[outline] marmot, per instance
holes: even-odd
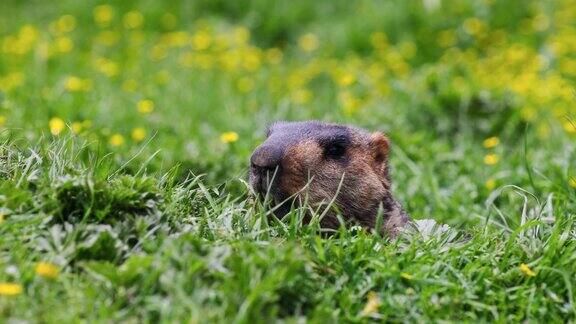
[[[276,122],[268,128],[266,140],[252,153],[249,181],[252,188],[261,198],[268,196],[276,206],[275,215],[280,218],[287,214],[292,206],[305,201],[311,206],[328,205],[331,201],[336,208],[331,209],[319,222],[323,228],[338,228],[340,224],[335,213],[340,212],[347,224],[358,224],[367,228],[374,229],[380,208],[384,225],[376,231],[388,233],[392,238],[410,220],[402,205],[392,196],[388,160],[390,142],[387,137],[379,132],[369,133],[353,126],[333,124],[316,121],[303,122]]]

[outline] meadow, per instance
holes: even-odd
[[[569,0],[284,1],[244,0],[34,1],[0,1],[0,304],[0,322],[341,322],[488,322],[574,322],[576,318],[576,76],[576,6]],[[307,208],[295,209],[282,221],[269,216],[269,209],[251,197],[246,182],[250,152],[264,140],[266,127],[273,121],[311,119],[350,124],[386,133],[392,141],[391,166],[395,193],[415,220],[429,220],[393,240],[357,227],[340,229],[337,235],[324,236],[316,225],[305,226],[298,222]]]

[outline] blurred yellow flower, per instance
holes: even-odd
[[[100,5],[95,7],[93,11],[93,17],[95,22],[101,27],[107,27],[114,18],[115,14],[115,12],[114,8],[110,5],[104,4],[105,5]]]
[[[125,28],[130,29],[134,29],[138,28],[142,26],[144,22],[144,16],[139,11],[133,10],[134,11],[130,11],[123,16],[123,23]]]
[[[484,140],[483,142],[483,146],[486,148],[493,148],[499,145],[500,141],[499,138],[494,136],[495,137],[490,137]]]
[[[61,53],[67,53],[71,51],[73,49],[74,45],[72,41],[69,37],[63,36],[61,37],[57,37],[54,42],[54,44],[55,50]]]
[[[569,182],[569,184],[572,188],[576,188],[576,177],[571,177],[569,180],[568,184]]]
[[[405,272],[403,272],[400,274],[400,278],[401,277],[407,280],[412,280],[414,278],[413,275],[410,274]]]
[[[35,266],[35,271],[39,276],[51,279],[54,279],[58,277],[60,273],[60,271],[59,267],[51,263],[47,262],[40,262]]]
[[[523,263],[519,266],[521,272],[525,275],[529,277],[533,277],[536,276],[536,273],[532,270],[530,268],[527,264]]]
[[[220,139],[223,143],[231,143],[235,142],[239,139],[239,135],[235,132],[225,132],[221,134]]]
[[[23,290],[22,286],[20,284],[10,283],[4,283],[0,282],[0,295],[5,296],[15,296],[21,294]]]
[[[381,304],[380,298],[378,296],[374,291],[370,291],[367,295],[367,300],[366,304],[361,313],[362,316],[369,316],[377,312]]]
[[[484,28],[485,27],[485,23],[481,20],[475,17],[471,17],[473,18],[469,18],[464,21],[463,26],[465,32],[471,35],[475,35],[480,33]]]
[[[138,128],[134,128],[131,133],[131,136],[134,141],[139,142],[145,139],[146,137],[146,131],[145,129],[141,127],[136,127]]]
[[[0,223],[1,225],[4,221],[5,216],[4,215],[3,213],[0,213]]]
[[[212,37],[208,32],[204,30],[201,30],[192,35],[191,40],[192,47],[194,50],[198,50],[198,51],[207,49],[211,44],[212,42]]]
[[[500,157],[496,154],[487,154],[484,158],[484,163],[488,165],[494,165],[498,163],[500,159]]]
[[[83,124],[80,122],[73,122],[71,125],[71,129],[74,134],[80,134],[78,133],[82,132]]]
[[[148,114],[152,112],[154,110],[155,106],[154,102],[152,100],[148,99],[143,99],[138,102],[137,105],[138,112],[141,114]]]
[[[59,135],[65,128],[66,126],[65,122],[60,118],[56,117],[53,117],[53,118],[49,120],[49,128],[51,133],[55,136]]]
[[[72,92],[83,91],[88,91],[92,88],[92,84],[91,80],[87,79],[82,79],[78,77],[74,76],[70,76],[66,78],[64,85],[66,89],[67,90]]]
[[[576,133],[576,121],[567,121],[563,123],[563,127],[566,132],[571,133]]]
[[[4,126],[6,122],[6,117],[1,115],[0,116],[0,127]]]
[[[489,190],[493,190],[496,186],[496,180],[492,179],[488,179],[485,183],[485,187]]]
[[[311,52],[317,49],[319,45],[319,42],[317,36],[311,33],[309,33],[302,36],[298,39],[298,45],[301,50],[305,52]]]
[[[249,41],[250,37],[250,32],[246,27],[240,26],[233,29],[233,39],[235,43],[240,45],[245,44]]]
[[[76,26],[76,19],[74,16],[70,15],[62,15],[53,25],[54,32],[58,34],[70,32],[74,30]]]
[[[125,141],[124,137],[120,134],[114,134],[110,137],[109,141],[110,145],[114,147],[122,146],[123,145]]]
[[[266,60],[272,64],[278,64],[282,61],[283,57],[283,54],[281,50],[277,48],[270,48],[272,49],[268,49],[265,53]]]

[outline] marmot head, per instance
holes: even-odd
[[[339,211],[347,222],[359,224],[370,228],[374,227],[379,208],[382,207],[385,228],[394,235],[396,227],[400,227],[408,220],[400,205],[392,198],[388,164],[389,140],[385,135],[379,132],[369,133],[356,127],[312,121],[306,122],[278,122],[269,127],[266,140],[253,153],[250,160],[250,183],[255,192],[261,197],[268,196],[277,205],[276,216],[282,217],[289,211],[292,205],[300,203],[305,200],[311,206],[327,205],[332,202],[335,209],[329,212],[320,222],[323,227],[335,228],[340,225],[335,213]]]

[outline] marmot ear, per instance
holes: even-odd
[[[387,161],[389,150],[390,143],[388,138],[384,134],[380,132],[375,132],[370,135],[370,147],[373,157],[376,162],[381,163]]]

